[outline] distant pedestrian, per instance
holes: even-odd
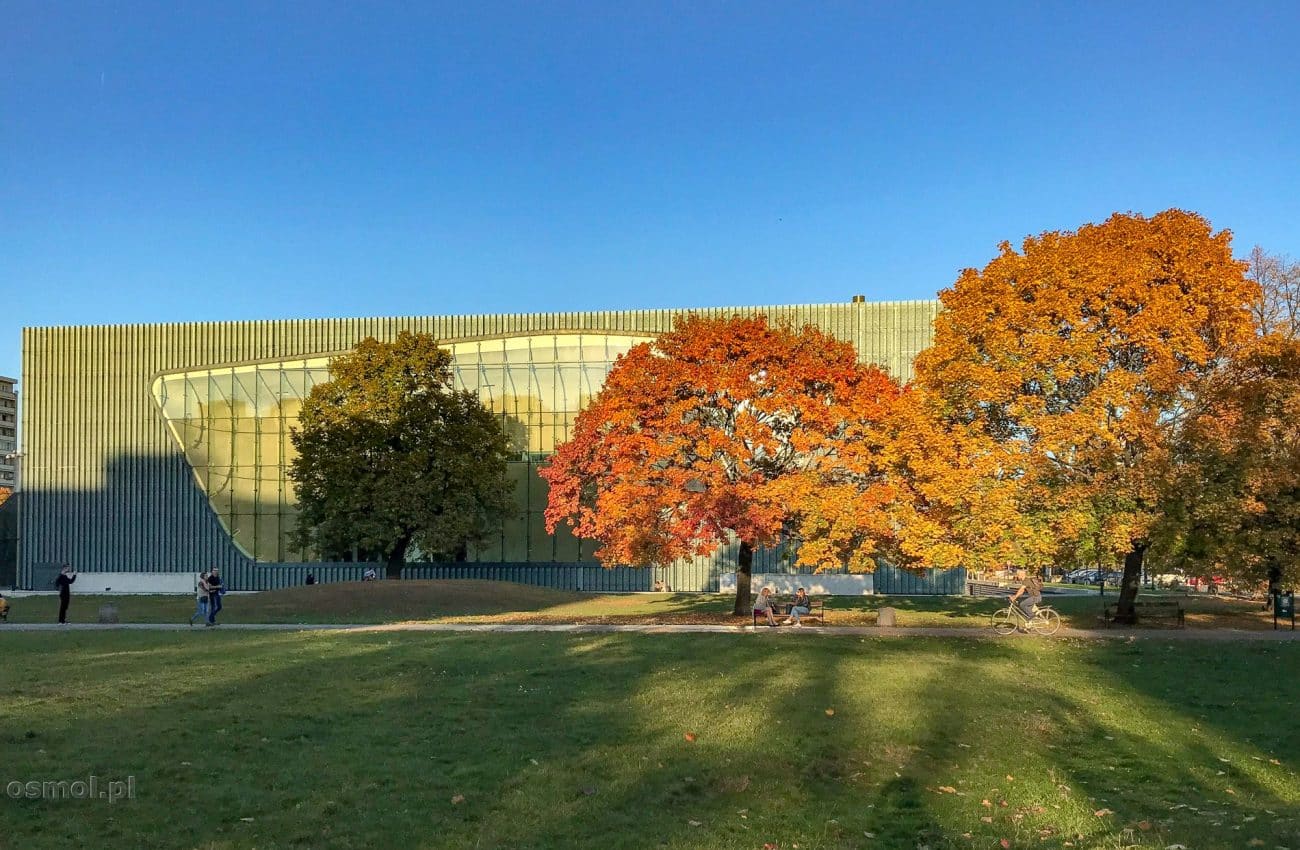
[[[64,564],[55,580],[60,600],[58,623],[67,625],[67,612],[70,600],[70,586],[76,579],[76,573],[69,565]]]
[[[217,626],[216,615],[222,610],[222,596],[225,590],[218,567],[213,567],[208,576],[207,581],[209,602],[206,626]]]
[[[309,572],[306,577],[305,584],[310,586],[316,584],[317,582],[316,578],[313,573]]]
[[[369,567],[363,572],[362,581],[372,581],[377,580],[377,573],[373,567]]]
[[[0,620],[7,621],[10,604],[8,600],[4,598],[2,594],[0,594]]]
[[[206,621],[209,608],[209,590],[207,582],[209,573],[205,571],[199,573],[196,588],[196,610],[191,616],[189,620],[191,627],[196,619],[202,619]]]

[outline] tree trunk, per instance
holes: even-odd
[[[1147,542],[1133,541],[1129,552],[1125,555],[1123,573],[1114,622],[1131,625],[1136,623],[1135,603],[1139,590],[1145,552],[1148,547]]]
[[[1267,579],[1268,583],[1264,608],[1265,611],[1272,610],[1276,594],[1280,591],[1280,584],[1282,573],[1281,569],[1275,565],[1271,565],[1267,572]]]
[[[737,586],[735,602],[733,613],[737,616],[749,616],[752,610],[751,599],[751,584],[753,557],[753,547],[747,541],[741,541],[739,550],[736,574],[737,580]]]
[[[411,543],[412,535],[408,533],[403,535],[389,552],[386,557],[386,579],[400,579],[402,570],[405,565],[405,554]]]

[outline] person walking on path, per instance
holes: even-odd
[[[59,595],[60,602],[58,623],[66,625],[67,621],[66,617],[70,601],[70,586],[76,579],[76,574],[69,565],[64,564],[55,580]]]
[[[218,567],[213,567],[208,576],[207,583],[209,594],[207,622],[208,627],[217,625],[216,618],[222,607],[221,597],[224,590]]]
[[[196,589],[196,609],[189,619],[189,624],[192,626],[195,620],[201,618],[206,621],[209,607],[209,590],[207,582],[208,574],[205,570],[204,572],[199,573]]]

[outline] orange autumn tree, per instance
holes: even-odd
[[[895,486],[871,454],[885,439],[879,433],[902,389],[880,369],[858,362],[855,348],[812,327],[771,326],[764,317],[707,318],[687,314],[654,342],[635,347],[616,363],[599,394],[578,417],[570,439],[560,446],[541,475],[550,483],[547,530],[567,522],[579,536],[600,541],[597,557],[607,566],[664,564],[688,555],[707,554],[734,539],[739,543],[735,613],[748,615],[754,550],[799,538],[799,562],[823,568],[847,563],[857,569],[872,569],[871,555],[893,526],[880,507],[896,501]]]
[[[1188,212],[1170,210],[1151,217],[1116,214],[1100,225],[1087,225],[1074,232],[1050,232],[1024,240],[1020,252],[1004,242],[999,255],[982,270],[968,269],[940,297],[944,308],[936,320],[934,345],[917,359],[917,383],[949,424],[974,427],[1006,453],[999,474],[1019,490],[1023,517],[1029,524],[1050,527],[1060,541],[1072,541],[1089,528],[1104,548],[1125,563],[1118,617],[1130,620],[1159,499],[1160,470],[1196,382],[1253,336],[1249,306],[1259,290],[1244,274],[1246,265],[1233,259],[1229,232],[1214,233],[1205,219]]]

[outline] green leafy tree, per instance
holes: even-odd
[[[385,561],[389,578],[397,578],[413,546],[428,558],[456,558],[504,516],[511,503],[506,476],[507,439],[498,417],[485,408],[474,393],[453,389],[450,352],[438,347],[433,336],[403,332],[391,343],[368,338],[330,364],[331,381],[314,386],[305,402],[291,440],[298,453],[290,465],[289,477],[295,482],[300,509],[294,542],[328,557],[344,557],[354,552]]]
[[[1267,583],[1270,593],[1300,580],[1300,439],[1300,341],[1271,333],[1202,383],[1195,405],[1174,445],[1162,527],[1173,565],[1199,576],[1221,575],[1255,585]]]

